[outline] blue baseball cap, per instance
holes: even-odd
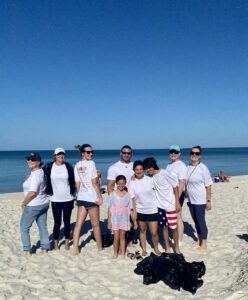
[[[40,161],[41,163],[41,158],[40,154],[35,152],[31,152],[27,157],[26,155],[26,159],[34,161]]]
[[[180,152],[180,147],[177,145],[171,145],[169,149],[170,150],[175,150],[179,152]]]

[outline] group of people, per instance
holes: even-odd
[[[133,152],[129,144],[121,147],[120,160],[109,167],[107,177],[107,188],[108,196],[105,204],[108,209],[108,227],[114,234],[114,257],[125,256],[127,244],[127,232],[132,233],[132,229],[139,229],[139,238],[143,256],[147,255],[146,242],[146,231],[148,226],[155,254],[160,255],[158,231],[160,227],[163,234],[165,252],[170,253],[169,234],[169,227],[172,231],[174,244],[174,252],[179,254],[184,231],[182,216],[182,209],[186,193],[188,200],[187,204],[194,222],[198,238],[197,242],[200,249],[206,249],[208,231],[205,218],[205,211],[211,209],[211,186],[213,182],[208,168],[200,160],[202,150],[200,146],[195,146],[191,149],[190,156],[191,163],[187,166],[180,160],[181,151],[179,145],[172,145],[169,149],[169,157],[171,161],[165,169],[159,167],[156,160],[152,157],[131,162]],[[65,150],[61,148],[55,148],[53,161],[47,164],[42,169],[42,161],[39,153],[31,153],[26,157],[28,166],[31,172],[25,179],[23,186],[24,192],[24,199],[21,206],[23,211],[20,224],[24,255],[31,255],[30,229],[35,220],[39,228],[41,253],[46,253],[51,249],[47,227],[47,220],[48,202],[50,197],[54,221],[53,234],[54,251],[59,249],[59,241],[60,229],[63,216],[65,241],[65,249],[70,250],[71,215],[75,200],[77,207],[76,223],[73,232],[73,255],[79,255],[79,239],[81,230],[88,214],[90,218],[94,236],[98,250],[102,251],[102,240],[100,226],[100,218],[99,207],[103,204],[103,200],[99,184],[96,167],[92,157],[94,152],[91,145],[83,144],[80,149],[81,160],[73,167],[65,161]]]

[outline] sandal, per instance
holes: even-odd
[[[135,254],[135,258],[138,260],[143,260],[143,258],[140,253],[140,251],[136,251]]]
[[[129,252],[128,254],[127,252],[127,257],[128,257],[132,260],[134,260],[136,256],[134,253]]]

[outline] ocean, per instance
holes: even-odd
[[[213,175],[218,174],[220,170],[223,170],[226,174],[231,176],[236,175],[244,175],[248,174],[248,147],[244,147],[240,148],[207,148],[203,149],[202,158],[202,162],[206,164]],[[29,172],[25,158],[31,151],[26,150],[24,151],[0,151],[0,193],[18,192],[22,191],[22,185],[25,175]],[[119,150],[95,150],[93,158],[96,164],[97,169],[101,171],[103,176],[102,184],[106,184],[106,176],[108,167],[119,159]],[[162,149],[141,149],[133,151],[132,161],[140,159],[142,160],[147,157],[153,156],[157,159],[158,165],[162,168],[166,166],[169,162],[168,155],[168,150]],[[73,165],[80,159],[79,152],[76,150],[68,150],[66,153],[66,160]],[[44,151],[34,150],[41,154],[43,162],[46,163],[52,160],[53,156],[53,150],[48,150]],[[189,155],[190,149],[182,149],[181,159],[187,164],[189,163]]]

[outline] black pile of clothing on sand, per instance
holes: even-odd
[[[180,290],[181,288],[194,294],[196,293],[197,289],[203,285],[203,281],[201,278],[205,273],[206,269],[205,265],[203,261],[199,262],[193,262],[191,263],[187,262],[182,254],[172,254],[162,253],[161,256],[157,256],[151,252],[151,256],[145,258],[137,264],[137,266],[134,271],[137,275],[143,275],[143,283],[146,285],[159,282],[161,280],[162,281],[171,288],[176,290]]]

